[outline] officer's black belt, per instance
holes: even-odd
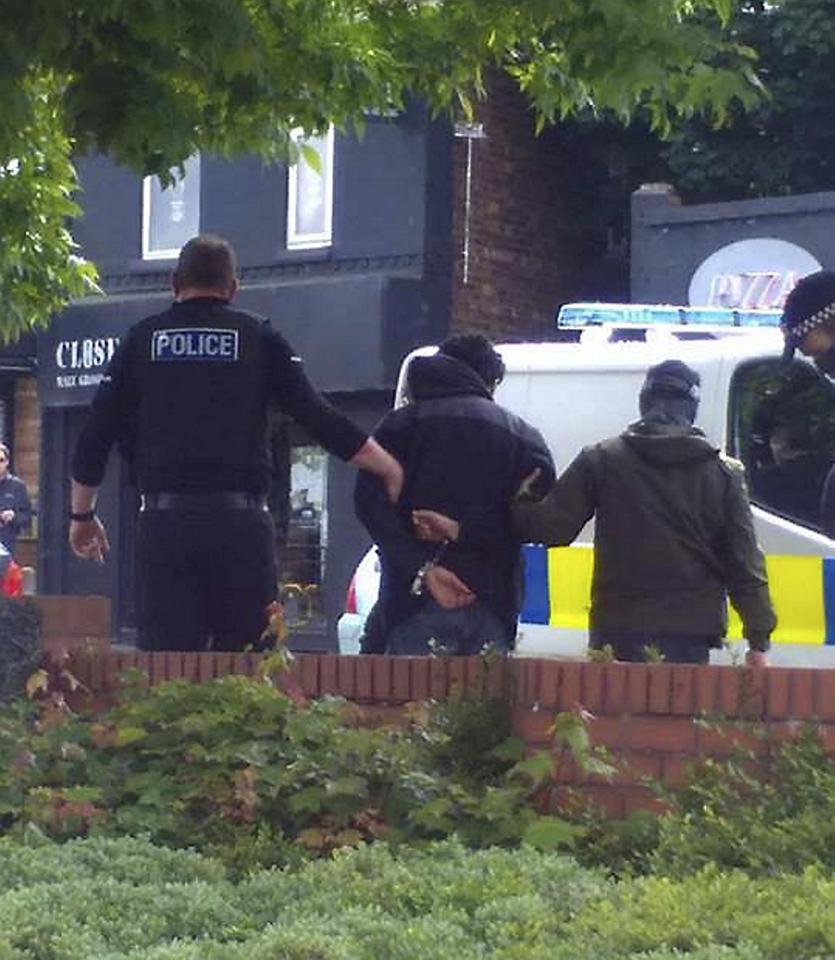
[[[220,491],[216,492],[186,493],[165,492],[140,494],[140,511],[177,511],[189,513],[209,513],[221,510],[268,510],[266,497],[262,495],[230,491]]]

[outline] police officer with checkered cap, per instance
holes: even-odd
[[[201,234],[183,246],[172,280],[176,300],[171,307],[134,325],[121,342],[96,393],[73,456],[69,542],[76,556],[103,562],[109,546],[105,529],[94,510],[111,446],[129,447],[141,501],[137,538],[136,604],[140,647],[153,650],[239,650],[258,641],[267,623],[267,608],[277,594],[274,528],[265,500],[271,476],[267,446],[268,411],[274,404],[295,419],[329,452],[381,478],[392,501],[399,497],[403,469],[387,452],[328,403],[309,382],[300,358],[268,321],[231,305],[238,290],[235,256],[230,243],[219,237]]]
[[[802,278],[786,299],[781,325],[785,340],[784,363],[790,363],[796,349],[811,359],[822,374],[831,379],[835,379],[835,270],[822,270]],[[821,526],[824,533],[831,538],[835,538],[835,467],[833,465],[825,482],[820,505]]]
[[[780,326],[785,339],[784,361],[788,362],[797,350],[812,359],[821,372],[829,376],[835,376],[835,270],[822,270],[802,278],[787,297]]]

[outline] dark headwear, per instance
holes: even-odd
[[[835,318],[835,270],[822,270],[802,278],[787,297],[781,321],[781,328],[785,339],[784,362],[788,362],[792,357],[797,346],[810,331]]]
[[[674,422],[693,424],[699,405],[701,379],[699,373],[680,360],[670,359],[649,368],[639,396],[639,406],[642,417],[646,417],[651,411],[663,414],[663,419]]]
[[[439,347],[439,354],[454,358],[466,364],[477,373],[487,386],[491,389],[503,379],[505,372],[505,365],[501,356],[488,339],[479,334],[463,334],[452,336],[443,341]]]

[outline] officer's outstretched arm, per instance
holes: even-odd
[[[382,480],[389,499],[391,503],[396,503],[399,498],[403,485],[403,470],[401,464],[383,447],[373,438],[369,438],[354,456],[349,461],[352,465],[376,475]]]

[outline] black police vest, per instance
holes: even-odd
[[[139,396],[135,448],[135,464],[139,489],[146,492],[173,491],[177,492],[231,490],[266,492],[270,472],[266,449],[267,395],[260,318],[230,308],[221,301],[202,299],[180,302],[161,315],[142,321],[133,332],[131,364]]]

